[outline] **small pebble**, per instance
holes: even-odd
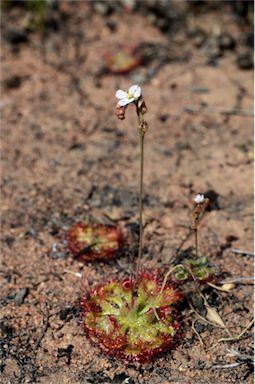
[[[24,300],[28,294],[29,293],[29,289],[26,287],[22,289],[18,292],[16,294],[14,298],[15,304],[18,306],[22,305],[24,301]]]

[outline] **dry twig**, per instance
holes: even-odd
[[[254,256],[254,252],[239,250],[241,249],[230,249],[231,252],[238,254],[250,256]]]
[[[209,351],[215,348],[219,343],[224,342],[232,341],[236,341],[240,340],[243,335],[251,328],[254,322],[254,319],[251,320],[251,321],[245,329],[238,335],[233,337],[227,338],[222,338],[217,341],[214,345],[207,350],[208,351]]]

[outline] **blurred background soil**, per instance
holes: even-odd
[[[148,107],[149,130],[146,136],[145,163],[145,247],[144,264],[149,268],[167,267],[189,231],[192,200],[195,193],[205,193],[211,200],[210,210],[205,217],[199,233],[199,254],[207,256],[230,277],[251,277],[253,273],[253,259],[248,252],[253,250],[253,85],[253,2],[249,1],[56,1],[2,1],[1,83],[2,87],[1,171],[2,245],[0,276],[1,285],[0,356],[1,383],[81,383],[146,383],[151,384],[176,383],[253,383],[251,363],[229,356],[229,349],[248,355],[252,354],[252,334],[250,330],[238,341],[220,344],[212,351],[205,353],[192,329],[190,316],[185,316],[183,336],[175,350],[140,368],[104,356],[96,346],[92,346],[84,334],[78,303],[81,293],[90,286],[116,275],[122,276],[130,271],[129,259],[126,255],[108,263],[83,264],[74,260],[67,250],[64,238],[65,231],[74,223],[87,217],[106,223],[116,223],[125,231],[137,235],[139,150],[135,116],[130,105],[125,122],[120,122],[114,115],[116,89],[126,89],[133,84],[140,84]],[[250,322],[253,312],[253,286],[242,280],[230,293],[215,292],[210,300],[234,335],[238,335]],[[226,335],[224,331],[200,321],[195,326],[208,347]],[[107,58],[124,51],[124,64],[127,49],[133,63],[124,75],[115,73]],[[183,250],[194,244],[190,239],[183,244]],[[245,252],[240,254],[232,253],[234,247]]]

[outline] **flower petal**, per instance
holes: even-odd
[[[141,87],[138,85],[134,85],[130,87],[129,86],[129,90],[128,92],[132,94],[134,94],[132,95],[136,98],[139,98],[141,95]]]
[[[205,201],[203,200],[205,199],[203,194],[197,194],[194,199],[195,203],[199,204]]]
[[[127,97],[127,93],[126,92],[122,90],[118,90],[115,95],[117,97],[115,98],[122,99]]]
[[[127,105],[135,100],[134,98],[128,98],[126,97],[118,101],[118,105],[122,106],[126,106]]]
[[[135,98],[134,97],[132,98],[128,98],[128,104],[133,102],[134,100],[135,102]]]

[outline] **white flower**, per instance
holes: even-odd
[[[194,199],[194,202],[198,204],[203,203],[205,199],[204,195],[202,194],[197,194]]]
[[[129,87],[128,92],[122,90],[118,90],[115,95],[119,99],[118,104],[120,106],[125,106],[133,102],[134,101],[138,100],[141,95],[141,87],[137,85],[131,85],[133,86]]]

